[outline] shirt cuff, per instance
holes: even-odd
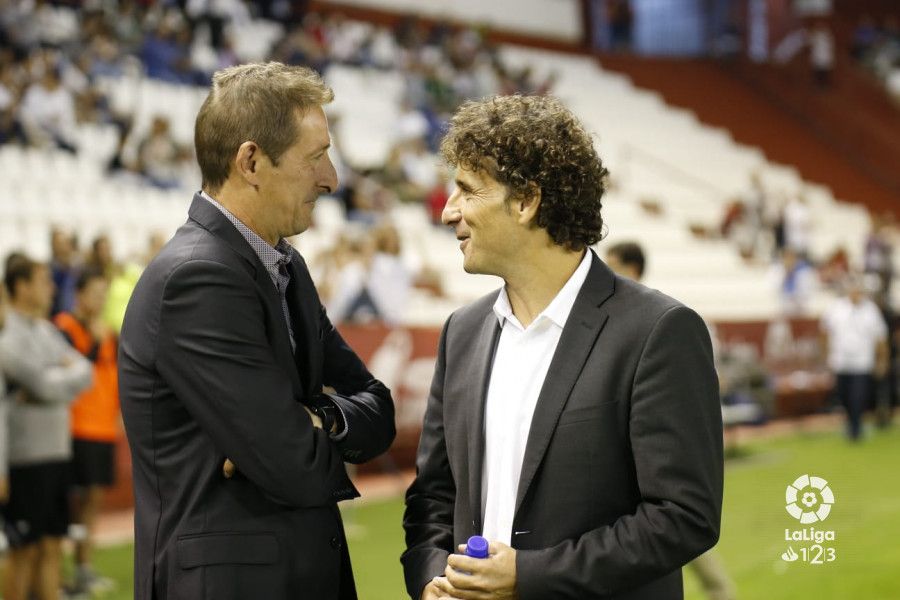
[[[335,401],[331,395],[325,394],[340,413],[341,417],[341,421],[343,424],[343,428],[341,431],[334,433],[329,433],[329,436],[332,441],[339,442],[344,440],[348,434],[349,426],[345,413],[339,403]]]

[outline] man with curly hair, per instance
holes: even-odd
[[[606,173],[589,135],[570,111],[554,98],[513,96],[468,103],[454,116],[441,153],[456,170],[456,188],[441,217],[459,238],[465,271],[502,277],[504,288],[454,312],[444,325],[417,458],[417,475],[408,492],[404,523],[408,550],[402,556],[408,593],[414,599],[566,599],[669,600],[683,598],[681,566],[717,543],[723,484],[722,423],[711,345],[703,319],[677,301],[614,274],[589,247],[602,238],[601,201]],[[488,559],[459,555],[467,538],[477,533],[490,540]]]

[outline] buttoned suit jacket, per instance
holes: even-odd
[[[389,391],[369,373],[327,318],[302,258],[295,252],[289,267],[291,282],[286,291],[297,349],[292,351],[280,297],[266,269],[248,242],[215,206],[196,195],[190,208],[189,218],[142,275],[129,304],[122,331],[119,357],[121,405],[132,456],[135,497],[135,599],[140,600],[356,599],[356,594],[337,501],[359,495],[345,473],[344,462],[363,462],[386,450],[394,436],[394,410]],[[334,400],[346,414],[348,435],[337,443],[322,429],[314,428],[303,406],[325,386],[335,387]],[[233,460],[238,473],[230,479],[223,476],[224,459]]]
[[[526,445],[517,496],[511,543],[516,550],[517,588],[520,600],[590,599],[671,600],[683,598],[681,566],[714,545],[718,538],[723,486],[722,420],[709,333],[700,316],[671,298],[613,274],[596,256],[563,330],[538,399]],[[496,292],[453,313],[444,325],[417,458],[417,476],[408,491],[404,520],[407,548],[402,557],[408,594],[417,600],[430,579],[443,574],[448,554],[483,527],[484,407],[500,326],[493,308]]]

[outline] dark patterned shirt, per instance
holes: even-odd
[[[283,313],[292,349],[296,352],[296,344],[292,327],[292,323],[286,298],[286,291],[290,281],[290,275],[288,268],[293,255],[294,249],[286,240],[281,239],[274,248],[248,227],[223,206],[205,192],[201,192],[201,196],[218,209],[235,227],[246,240],[260,259],[270,276],[274,285],[280,296]]]

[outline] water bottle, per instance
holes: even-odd
[[[488,544],[489,544],[487,539],[481,536],[476,535],[470,537],[467,542],[465,550],[465,555],[474,558],[484,559],[489,556]],[[471,575],[471,573],[466,571],[456,570],[460,573],[466,575]]]
[[[465,553],[467,556],[475,558],[487,558],[489,554],[489,545],[488,540],[481,536],[476,535],[470,537],[467,542]]]

